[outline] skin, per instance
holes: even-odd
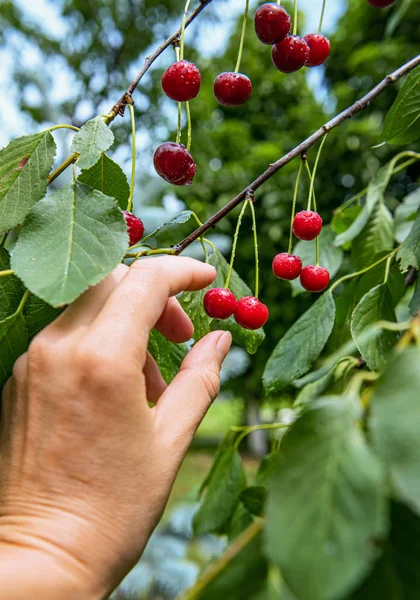
[[[3,598],[10,600],[105,599],[139,559],[152,532],[161,517],[178,470],[195,432],[219,390],[221,365],[231,345],[231,334],[219,331],[211,333],[196,344],[186,357],[176,378],[167,386],[147,348],[149,333],[154,326],[171,342],[187,341],[193,333],[193,325],[174,296],[184,290],[199,290],[211,284],[216,276],[215,268],[189,258],[166,257],[142,260],[130,268],[120,265],[104,282],[89,290],[34,339],[27,352],[16,362],[13,375],[4,389],[0,441],[0,578]],[[151,409],[147,401],[156,403]]]

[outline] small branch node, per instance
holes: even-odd
[[[248,189],[245,195],[245,200],[248,201],[248,200],[253,203],[255,203],[256,200],[254,192],[252,189]]]
[[[130,105],[134,106],[135,103],[131,94],[127,92],[125,95],[125,100],[126,104],[130,104]]]

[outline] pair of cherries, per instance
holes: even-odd
[[[287,253],[281,253],[274,257],[272,267],[274,273],[278,278],[291,281],[300,277],[300,282],[303,288],[311,292],[321,292],[326,289],[330,281],[330,275],[327,269],[319,266],[311,265],[302,268],[302,262],[299,256]],[[302,211],[297,213],[293,221],[292,227],[294,235],[299,239],[305,241],[310,241],[315,239],[321,233],[323,221],[319,214],[313,211]]]
[[[235,296],[229,289],[223,288],[212,288],[206,292],[203,302],[205,312],[209,317],[221,320],[227,319],[233,315],[237,323],[244,328],[250,330],[255,330],[260,328],[267,322],[269,315],[269,311],[267,307],[255,297],[251,296],[247,296],[237,300]]]
[[[323,64],[330,54],[330,41],[321,34],[308,34],[303,38],[296,35],[290,35],[291,19],[287,11],[280,5],[273,3],[266,3],[259,7],[255,15],[255,29],[257,36],[261,42],[267,45],[272,45],[272,58],[275,68],[284,73],[293,73],[304,66],[315,67]]]

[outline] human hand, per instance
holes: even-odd
[[[0,578],[6,585],[8,600],[47,598],[97,599],[106,597],[138,560],[163,511],[175,478],[195,431],[218,392],[220,367],[230,347],[231,335],[225,332],[212,332],[196,344],[184,360],[180,372],[167,387],[156,364],[147,351],[149,332],[154,326],[172,342],[187,341],[193,334],[192,324],[174,296],[182,291],[203,289],[216,278],[214,267],[187,258],[167,257],[143,260],[128,268],[121,264],[104,282],[89,290],[34,339],[27,353],[17,360],[13,376],[4,389],[0,442]],[[9,575],[18,561],[18,581]],[[150,409],[147,400],[157,403]]]

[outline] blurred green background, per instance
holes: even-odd
[[[170,48],[155,64],[134,95],[137,121],[138,163],[135,209],[149,230],[186,206],[205,220],[262,172],[268,165],[299,143],[330,117],[347,107],[387,74],[419,52],[420,8],[418,0],[399,0],[388,10],[375,10],[364,0],[329,0],[325,24],[333,48],[325,67],[285,75],[274,70],[269,48],[257,42],[250,19],[241,70],[253,80],[253,95],[245,106],[235,109],[220,107],[213,98],[212,81],[219,72],[235,68],[243,0],[214,0],[188,31],[186,57],[198,65],[204,78],[199,97],[191,103],[193,123],[193,154],[199,170],[191,188],[172,188],[157,177],[152,168],[153,151],[159,143],[175,137],[176,105],[163,96],[160,86],[161,73],[175,58]],[[13,137],[65,121],[78,126],[94,115],[109,111],[138,70],[147,54],[179,25],[183,8],[182,0],[36,0],[4,1],[0,1],[0,103],[0,143],[4,145]],[[273,255],[287,249],[291,202],[297,164],[293,162],[269,181],[255,196],[261,255],[261,298],[271,309],[266,340],[254,358],[235,347],[227,360],[220,399],[214,404],[199,431],[193,448],[182,467],[165,519],[139,567],[115,597],[140,597],[169,598],[194,581],[200,566],[223,549],[223,542],[212,538],[191,542],[191,518],[199,485],[211,463],[215,448],[230,425],[272,420],[278,411],[287,411],[293,389],[281,397],[262,400],[261,373],[275,343],[312,301],[308,293],[292,296],[290,285],[275,279],[270,271]],[[387,146],[371,148],[381,142],[382,122],[398,91],[390,87],[369,109],[333,132],[326,143],[315,186],[319,208],[327,224],[334,209],[363,188],[380,166],[395,153]],[[250,218],[245,216],[234,268],[253,287],[254,263]],[[112,126],[118,140],[113,156],[130,174],[129,118],[117,119]],[[399,201],[413,188],[420,168],[416,165],[394,177],[387,194]],[[300,0],[299,34],[315,29],[323,0]],[[211,238],[223,253],[228,254],[237,215],[236,210],[218,226]],[[250,473],[255,470],[255,456],[265,451],[268,442],[262,433],[249,437],[243,451]],[[58,163],[68,154],[71,136],[62,130],[55,135],[59,143]],[[305,177],[299,200],[304,207],[308,185]],[[58,188],[66,181],[66,173],[53,184]],[[202,258],[199,245],[191,253]]]

